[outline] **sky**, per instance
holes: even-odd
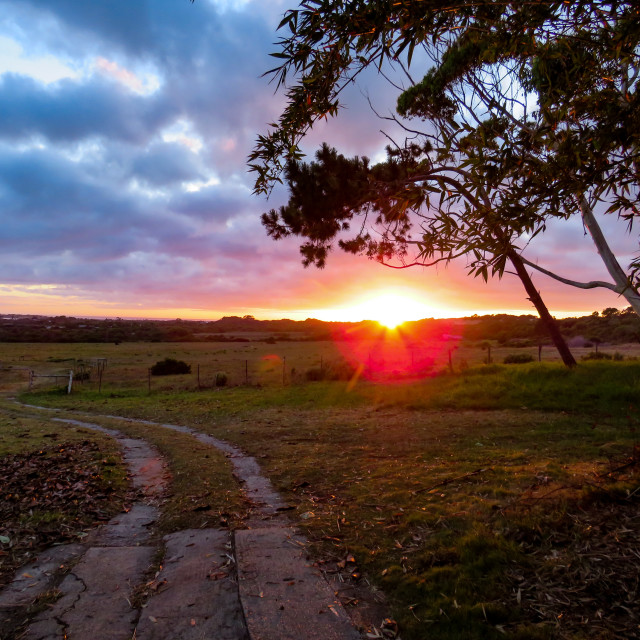
[[[216,319],[224,315],[253,315],[260,318],[355,320],[376,316],[376,307],[412,303],[405,311],[419,317],[451,317],[500,312],[535,313],[518,279],[510,274],[486,284],[467,275],[464,258],[445,267],[392,270],[361,257],[332,252],[325,269],[303,268],[295,239],[273,242],[260,224],[260,213],[285,203],[286,192],[277,189],[268,201],[252,194],[253,178],[245,163],[258,135],[279,116],[285,99],[262,74],[275,64],[268,54],[276,50],[277,23],[296,0],[92,0],[27,0],[0,2],[0,313],[116,317]],[[387,144],[383,123],[370,108],[369,100],[381,114],[392,109],[397,92],[380,78],[370,76],[351,87],[339,117],[322,124],[306,140],[310,154],[324,140],[346,154],[363,154],[375,160]],[[578,218],[553,225],[527,248],[526,257],[569,278],[610,280]],[[609,307],[626,308],[627,302],[607,290],[577,290],[535,273],[534,281],[552,312],[557,316],[578,315]],[[602,225],[624,268],[639,248],[622,223],[607,218]]]

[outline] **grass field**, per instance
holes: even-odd
[[[640,559],[633,555],[640,534],[637,432],[640,395],[640,361],[585,362],[572,371],[555,364],[469,366],[461,372],[418,380],[354,381],[298,383],[282,376],[282,360],[300,372],[342,355],[329,343],[227,346],[182,344],[96,345],[4,345],[3,363],[58,364],[52,359],[105,357],[109,359],[101,394],[93,383],[75,386],[73,394],[40,389],[28,394],[25,383],[2,379],[7,391],[22,391],[24,401],[55,406],[69,412],[119,415],[187,425],[239,445],[258,459],[264,471],[294,508],[297,521],[314,543],[317,555],[348,580],[365,580],[386,593],[405,640],[424,638],[604,638],[637,637],[639,620],[634,615]],[[212,459],[186,438],[149,426],[109,421],[113,426],[151,440],[169,456],[174,480],[162,530],[216,523],[221,517],[233,525],[243,520],[243,506],[223,457]],[[257,363],[277,363],[260,385],[215,388],[209,384],[193,385],[193,375],[153,379],[150,394],[145,370],[164,356],[182,359],[205,370],[231,370],[232,362],[252,353]],[[198,482],[185,482],[185,469],[198,470]]]
[[[245,385],[280,386],[304,381],[308,371],[347,361],[361,378],[382,381],[417,378],[449,371],[449,354],[454,372],[461,372],[483,363],[488,353],[478,346],[467,346],[454,341],[429,344],[406,344],[395,334],[388,339],[374,342],[283,342],[275,344],[256,343],[155,343],[39,344],[3,343],[0,349],[0,387],[22,391],[29,386],[29,370],[40,376],[59,375],[59,380],[38,377],[33,380],[33,388],[49,388],[53,385],[65,386],[68,382],[69,370],[94,365],[89,381],[78,383],[83,387],[98,389],[99,379],[95,364],[99,358],[107,363],[102,376],[102,390],[137,389],[147,391],[149,387],[149,369],[158,361],[168,357],[185,361],[191,366],[192,374],[170,378],[151,377],[150,388],[155,391],[193,390],[199,387],[214,387],[217,372],[226,372],[230,386]],[[526,354],[538,360],[538,348],[508,348],[493,345],[491,353],[493,363],[500,363],[510,354]],[[627,344],[600,350],[612,355],[617,352],[628,358],[640,358],[640,344]],[[552,347],[543,347],[543,362],[558,363],[560,358]],[[578,360],[593,350],[584,348],[577,348],[572,350]]]

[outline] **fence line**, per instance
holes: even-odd
[[[29,369],[29,390],[32,390],[33,384],[34,379],[39,378],[51,379],[55,379],[57,385],[57,380],[61,379],[66,381],[68,380],[67,394],[70,394],[72,390],[73,380],[73,370],[69,370],[69,373],[64,375],[48,374],[36,374],[34,370]]]
[[[145,388],[149,394],[152,390],[189,389],[210,389],[216,387],[250,385],[278,386],[321,380],[353,380],[362,378],[373,381],[416,380],[441,373],[464,372],[469,366],[502,362],[505,357],[521,356],[533,361],[545,359],[554,360],[553,352],[542,345],[533,345],[526,347],[506,347],[485,342],[469,346],[451,341],[424,345],[408,344],[397,350],[380,348],[375,344],[367,343],[359,345],[359,351],[348,352],[349,344],[330,355],[321,347],[296,351],[283,345],[279,355],[273,352],[249,354],[241,350],[231,352],[226,356],[216,359],[217,351],[210,354],[196,352],[190,376],[153,377],[145,361],[132,363],[128,360],[107,369],[107,358],[72,358],[64,360],[76,364],[68,373],[58,371],[37,373],[32,366],[8,366],[6,359],[0,364],[3,371],[18,370],[29,371],[29,390],[33,389],[38,379],[68,382],[67,392],[72,392],[74,383],[90,383],[92,389],[102,393],[105,381],[110,391],[127,388]],[[510,359],[513,363],[526,361],[521,359]]]

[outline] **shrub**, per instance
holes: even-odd
[[[596,352],[594,351],[582,356],[582,360],[612,360],[612,356],[610,354],[602,352]]]
[[[534,346],[538,343],[531,339],[517,338],[512,338],[505,341],[504,344],[505,347],[515,348],[530,347]]]
[[[305,375],[306,381],[322,381],[325,377],[325,371],[319,367],[315,367],[306,371]]]
[[[184,362],[171,358],[166,358],[163,360],[158,362],[151,367],[151,374],[155,376],[175,375],[182,374],[187,374],[191,373],[191,366]]]
[[[534,361],[534,357],[530,354],[519,353],[521,354],[509,354],[503,359],[504,364],[520,364],[529,363]]]
[[[349,381],[356,375],[357,369],[352,365],[345,361],[340,361],[327,364],[321,369],[317,367],[310,369],[305,372],[305,377],[307,381],[319,381],[323,380],[338,381]]]
[[[228,377],[226,373],[222,372],[218,372],[217,374],[216,372],[215,382],[215,386],[217,387],[221,387],[226,386],[226,385],[228,381]]]

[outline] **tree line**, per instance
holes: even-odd
[[[288,319],[274,320],[258,320],[250,316],[228,316],[216,321],[163,320],[89,319],[60,316],[56,317],[34,316],[12,316],[0,318],[0,342],[41,343],[110,343],[131,342],[265,342],[343,340],[348,339],[379,339],[387,330],[374,321],[350,322],[325,322],[314,319],[296,321]],[[425,319],[406,323],[398,328],[398,335],[407,342],[422,341],[463,340],[467,342],[492,341],[510,346],[531,346],[548,343],[548,338],[543,323],[534,315],[495,314],[452,319]],[[595,345],[602,343],[616,344],[640,342],[640,319],[631,307],[623,310],[608,308],[590,315],[557,320],[562,335],[576,346]]]

